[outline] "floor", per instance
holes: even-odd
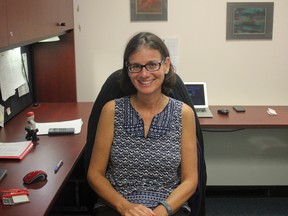
[[[220,197],[216,198],[206,198],[206,216],[288,216],[288,198],[260,198],[253,198],[249,197],[243,198],[223,198]]]
[[[222,198],[206,198],[206,216],[288,216],[288,198]],[[83,212],[79,211],[63,211],[59,212],[50,213],[49,216],[88,216],[89,214],[83,210]]]
[[[229,188],[208,188],[207,192],[206,203],[206,216],[288,216],[288,187],[257,187],[233,188]]]
[[[266,188],[260,188],[256,189],[254,188],[246,188],[243,190],[239,189],[235,190],[232,188],[217,188],[216,190],[213,188],[208,188],[207,192],[206,201],[206,216],[288,216],[288,187]],[[67,209],[61,207],[60,212],[58,208],[51,211],[47,216],[87,216],[89,215],[85,209],[70,205]]]

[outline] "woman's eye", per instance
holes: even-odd
[[[147,66],[149,68],[154,68],[158,66],[158,64],[156,63],[148,63]]]
[[[134,69],[138,69],[142,67],[139,65],[132,65],[131,68]]]

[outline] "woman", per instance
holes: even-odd
[[[168,96],[171,88],[175,81],[175,72],[170,60],[168,49],[160,38],[152,33],[142,32],[131,38],[126,47],[124,57],[121,86],[125,91],[129,92],[129,96],[110,101],[103,107],[97,129],[95,141],[87,176],[90,185],[100,198],[95,207],[95,215],[155,216],[168,215],[188,215],[190,210],[186,201],[192,196],[196,189],[198,176],[197,163],[196,130],[193,110],[187,105]]]

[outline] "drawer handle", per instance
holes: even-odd
[[[59,21],[58,26],[66,26],[66,23],[64,22],[60,22]]]

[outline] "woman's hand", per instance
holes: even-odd
[[[156,216],[156,214],[150,209],[143,205],[139,204],[131,204],[129,208],[129,209],[126,210],[123,216]]]

